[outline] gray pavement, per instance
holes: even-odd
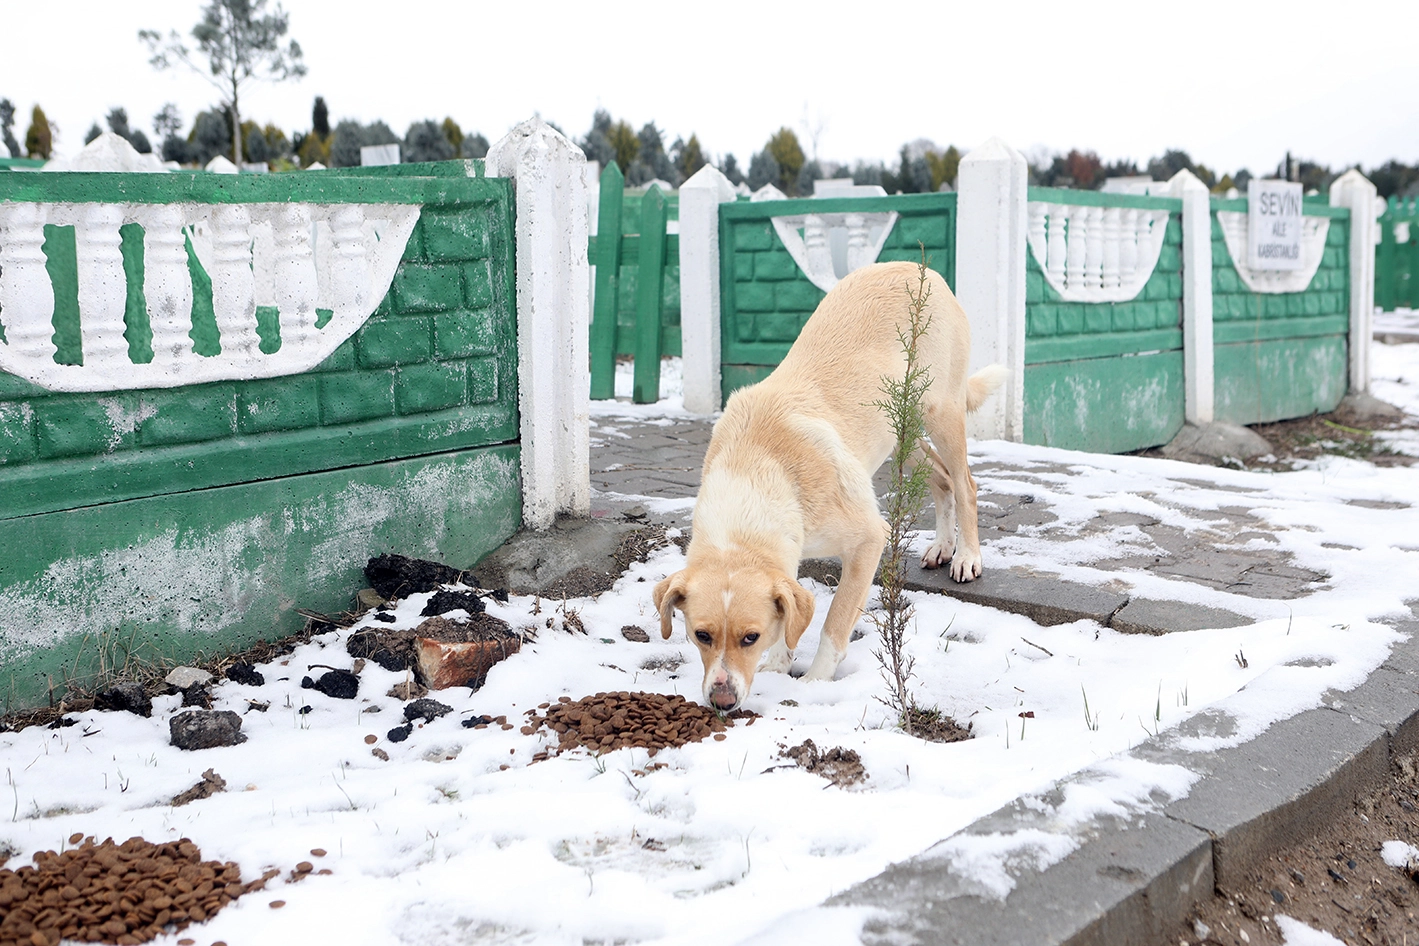
[[[1385,777],[1392,758],[1419,745],[1419,615],[1399,626],[1411,635],[1361,687],[1347,693],[1328,693],[1325,706],[1292,717],[1236,748],[1198,754],[1178,747],[1189,734],[1227,732],[1230,716],[1205,712],[1129,753],[1149,762],[1180,764],[1205,776],[1190,793],[1146,817],[1098,820],[1076,851],[1042,871],[1023,871],[1003,901],[983,894],[950,870],[950,861],[929,850],[833,897],[824,908],[873,908],[862,939],[869,944],[1161,944],[1213,889],[1307,832]],[[1329,577],[1298,566],[1278,548],[1270,526],[1252,514],[1242,488],[1234,505],[1211,512],[1204,528],[1186,529],[1137,514],[1101,513],[1084,531],[1136,527],[1154,544],[1147,555],[1122,556],[1095,565],[1154,574],[1253,598],[1293,599],[1318,589]],[[593,516],[689,527],[690,504],[656,502],[694,497],[712,425],[702,419],[638,420],[596,417],[592,429]],[[910,586],[1017,613],[1048,625],[1088,618],[1123,632],[1155,634],[1250,623],[1243,615],[1179,601],[1148,599],[1019,569],[989,568],[974,582],[958,586],[943,571],[911,569]],[[1072,471],[1035,464],[1026,472],[984,462],[974,468],[978,480],[982,545],[1055,520],[1046,502],[1016,492],[992,491],[991,480],[1007,475],[1013,483]],[[964,829],[978,836],[1050,828],[1051,809],[1016,801]],[[803,573],[832,581],[837,562],[805,561]],[[1166,504],[1193,519],[1202,513]]]

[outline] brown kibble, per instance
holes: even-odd
[[[716,741],[722,741],[727,738],[726,734],[722,733],[717,733],[712,737]]]
[[[334,874],[332,870],[327,868],[323,868],[316,872],[317,875],[329,875]]]
[[[195,939],[191,938],[182,938],[177,941],[177,946],[195,946]]]
[[[372,755],[384,761],[389,761],[389,756],[387,752],[379,747],[376,747],[371,750]]]
[[[322,857],[326,856],[327,852],[324,848],[315,848],[310,850],[310,854],[315,857]]]
[[[72,835],[68,838],[68,843],[71,845],[76,845],[81,843],[84,839],[84,835],[80,832]]]
[[[364,737],[365,743],[371,745],[378,741],[377,735],[373,734],[369,734]]]
[[[302,861],[297,864],[294,871],[299,874],[303,874],[310,873],[314,868],[312,863],[308,861]]]
[[[283,907],[286,905],[286,901],[282,900],[273,900],[268,904],[270,908],[274,909],[278,909]]]

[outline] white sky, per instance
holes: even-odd
[[[704,4],[488,3],[287,0],[292,35],[304,48],[310,75],[300,82],[252,87],[243,114],[291,131],[308,129],[313,96],[325,95],[333,119],[384,120],[401,135],[414,119],[451,117],[492,140],[535,111],[580,138],[598,105],[636,126],[654,119],[670,141],[694,131],[710,153],[734,152],[743,164],[781,124],[794,127],[811,153],[810,125],[819,127],[819,158],[893,160],[901,143],[920,137],[969,148],[996,134],[1021,150],[1087,148],[1107,160],[1128,156],[1140,162],[1176,146],[1218,171],[1274,169],[1286,151],[1337,166],[1419,160],[1419,54],[1419,4],[1411,0],[1355,0],[1339,3],[1200,0],[1182,5],[1108,1],[1081,4],[986,1],[889,5],[722,0]],[[166,101],[177,102],[186,120],[216,100],[202,78],[186,72],[155,73],[135,35],[140,28],[191,30],[202,0],[4,1],[0,93],[16,103],[19,137],[37,101],[60,129],[58,153],[77,151],[87,128],[114,106],[126,107],[133,125],[151,133],[150,119]]]

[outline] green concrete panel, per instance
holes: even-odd
[[[240,385],[237,406],[238,431],[242,434],[256,434],[313,427],[319,424],[319,376],[308,375],[248,381]]]
[[[324,425],[337,425],[393,415],[394,411],[393,389],[395,376],[391,370],[323,375],[321,379],[321,418]]]
[[[457,261],[484,258],[491,254],[491,236],[489,223],[485,215],[457,211],[451,212],[430,211],[420,216],[424,254],[430,261]]]
[[[780,248],[770,252],[759,253],[755,255],[754,270],[756,280],[773,282],[791,280],[807,280],[799,269],[797,264],[785,249]]]
[[[498,362],[490,357],[469,361],[468,366],[468,402],[475,405],[495,402],[499,397],[499,369]]]
[[[395,302],[400,312],[438,312],[459,308],[463,305],[462,280],[459,266],[452,264],[431,265],[403,263],[394,277],[392,289]]]
[[[732,246],[735,251],[754,251],[771,249],[779,243],[770,222],[766,221],[738,222],[734,223],[732,229]]]
[[[489,260],[481,260],[463,264],[462,269],[464,285],[464,302],[470,308],[477,309],[492,305],[494,295],[492,271]]]
[[[433,352],[433,322],[430,316],[396,317],[371,320],[358,331],[356,344],[357,364],[363,368],[375,368],[402,365],[429,359]]]
[[[1027,443],[1105,453],[1121,453],[1167,443],[1181,428],[1184,421],[1183,366],[1182,351],[1172,351],[1126,357],[1104,358],[1026,365],[1024,381],[1024,438]]]
[[[418,364],[404,367],[396,372],[395,393],[396,409],[401,416],[453,408],[466,402],[467,392],[466,370],[463,362],[451,362]]]
[[[37,450],[34,432],[34,407],[26,402],[0,402],[0,467],[10,464],[21,463],[34,459]]]
[[[463,310],[434,316],[434,356],[440,359],[463,358],[494,353],[500,342],[511,343],[512,327],[504,333],[498,332],[495,309],[485,308],[476,310]]]
[[[158,446],[209,441],[236,434],[236,384],[218,383],[191,386],[166,390],[147,391],[142,394],[140,409],[142,418],[139,430],[139,443],[144,446]]]
[[[85,683],[97,666],[100,649],[153,661],[180,662],[231,651],[296,632],[304,623],[297,607],[329,614],[346,609],[363,582],[362,568],[371,556],[390,551],[469,568],[513,533],[520,523],[519,447],[508,445],[119,503],[0,521],[0,632],[0,686],[6,709],[34,706],[62,693],[66,679]]]
[[[1216,345],[1214,358],[1216,419],[1239,424],[1253,424],[1328,412],[1336,407],[1346,392],[1348,380],[1348,343],[1344,334],[1303,338],[1285,338]]]
[[[139,417],[139,403],[137,395],[124,393],[93,399],[82,396],[55,397],[34,402],[34,417],[38,459],[96,455],[131,449],[133,445]]]

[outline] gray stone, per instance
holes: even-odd
[[[233,711],[191,710],[174,715],[169,719],[170,743],[175,747],[186,750],[195,750],[236,745],[244,742],[248,739],[241,731],[242,722],[240,717]]]
[[[1254,623],[1253,619],[1225,610],[1177,601],[1136,598],[1132,598],[1110,621],[1110,627],[1124,633],[1161,634],[1170,632],[1245,626]]]
[[[1169,458],[1195,461],[1200,460],[1214,462],[1228,458],[1246,460],[1272,453],[1271,444],[1254,431],[1239,425],[1222,422],[1213,422],[1202,425],[1186,424],[1172,440],[1162,448],[1162,453]]]
[[[605,587],[609,588],[623,569],[616,563],[615,556],[622,538],[647,526],[643,521],[629,521],[618,518],[564,518],[558,520],[556,528],[544,531],[522,530],[474,567],[479,581],[485,587],[504,588],[515,594],[541,594],[570,579],[578,579],[593,573],[605,579]]]
[[[948,568],[924,570],[915,561],[908,565],[905,585],[908,590],[944,593],[957,599],[1027,616],[1037,623],[1048,626],[1088,619],[1107,625],[1112,616],[1128,602],[1126,595],[1049,576],[1034,574],[1017,568],[997,569],[986,568],[981,576],[970,582],[959,583],[951,579]]]
[[[1364,420],[1396,420],[1405,416],[1405,412],[1399,408],[1364,392],[1352,392],[1343,397],[1338,410],[1346,411],[1356,418]]]
[[[1393,670],[1383,666],[1370,675],[1361,686],[1346,692],[1328,691],[1323,698],[1324,705],[1354,717],[1383,727],[1390,737],[1392,756],[1407,755],[1419,746],[1419,674]]]
[[[165,682],[179,690],[186,690],[195,684],[200,685],[205,685],[213,679],[213,675],[208,671],[193,667],[181,666],[173,669],[165,678]]]
[[[1214,867],[1220,887],[1240,883],[1250,869],[1281,848],[1307,839],[1315,830],[1341,814],[1358,794],[1379,784],[1389,771],[1385,728],[1329,709],[1316,709],[1277,723],[1261,736],[1236,747],[1205,753],[1179,751],[1172,733],[1135,749],[1133,754],[1150,761],[1179,764],[1205,775],[1187,796],[1167,804],[1165,814],[1210,833],[1214,840]],[[1177,727],[1176,734],[1208,733],[1210,727],[1225,727],[1226,717],[1202,713]]]

